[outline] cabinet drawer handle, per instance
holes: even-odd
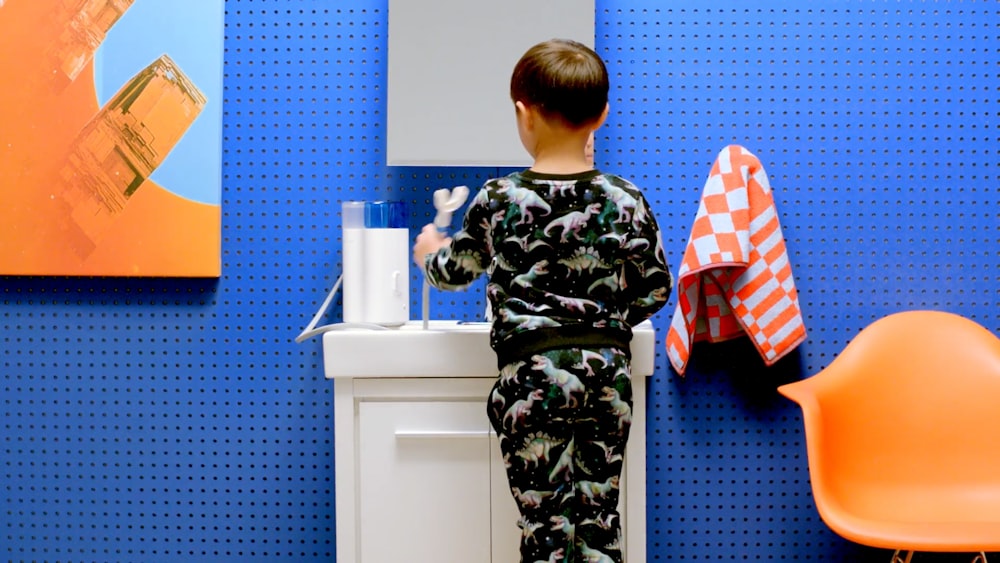
[[[489,437],[493,432],[488,430],[476,431],[415,431],[401,430],[395,432],[396,439],[456,439],[485,438]]]

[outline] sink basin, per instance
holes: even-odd
[[[323,334],[324,366],[326,378],[431,377],[497,377],[496,356],[489,344],[490,324],[485,322],[464,322],[444,320],[432,320],[424,330],[422,321],[411,321],[399,327],[385,330],[373,330],[358,328],[331,331]],[[651,323],[647,321],[635,327],[631,344],[633,374],[647,376],[653,374],[655,355],[655,332]]]

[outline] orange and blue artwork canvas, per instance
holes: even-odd
[[[219,277],[221,268],[221,196],[224,0],[0,0],[0,275]]]

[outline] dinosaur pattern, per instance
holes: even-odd
[[[673,281],[664,257],[659,228],[640,189],[621,177],[593,170],[573,175],[549,175],[526,170],[487,181],[473,197],[464,216],[462,229],[455,233],[450,244],[425,259],[427,282],[439,289],[463,289],[485,273],[488,277],[487,293],[493,318],[492,345],[536,328],[583,324],[627,331],[663,307],[669,297]]]
[[[487,181],[468,205],[462,227],[445,247],[425,258],[426,280],[437,289],[463,289],[485,273],[492,321],[491,346],[522,351],[526,342],[537,342],[561,331],[630,334],[632,326],[650,317],[667,303],[673,283],[664,255],[659,228],[640,189],[621,177],[593,170],[571,175],[550,175],[527,170]],[[498,436],[512,496],[520,511],[521,563],[622,563],[620,516],[617,510],[624,452],[631,424],[631,385],[628,355],[615,347],[578,348],[539,348],[518,358],[500,354],[503,365],[487,402],[488,416]]]
[[[498,435],[512,495],[521,515],[521,562],[551,561],[565,563],[597,561],[622,562],[620,516],[617,509],[620,495],[619,483],[631,420],[631,383],[626,354],[615,348],[583,349],[568,348],[546,351],[532,356],[529,361],[513,363],[503,367],[492,391],[488,411],[489,418]],[[530,405],[514,424],[509,405]]]

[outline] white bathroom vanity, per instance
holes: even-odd
[[[347,329],[323,334],[325,375],[335,381],[336,561],[350,563],[382,563],[399,560],[417,563],[510,563],[518,561],[519,529],[516,524],[518,515],[507,484],[498,442],[486,415],[487,397],[497,376],[496,357],[489,345],[489,324],[431,320],[426,330],[419,320],[388,330]],[[646,563],[645,514],[646,378],[654,372],[655,333],[648,321],[635,328],[632,344],[634,388],[632,429],[625,459],[621,505],[625,549],[629,563]]]

